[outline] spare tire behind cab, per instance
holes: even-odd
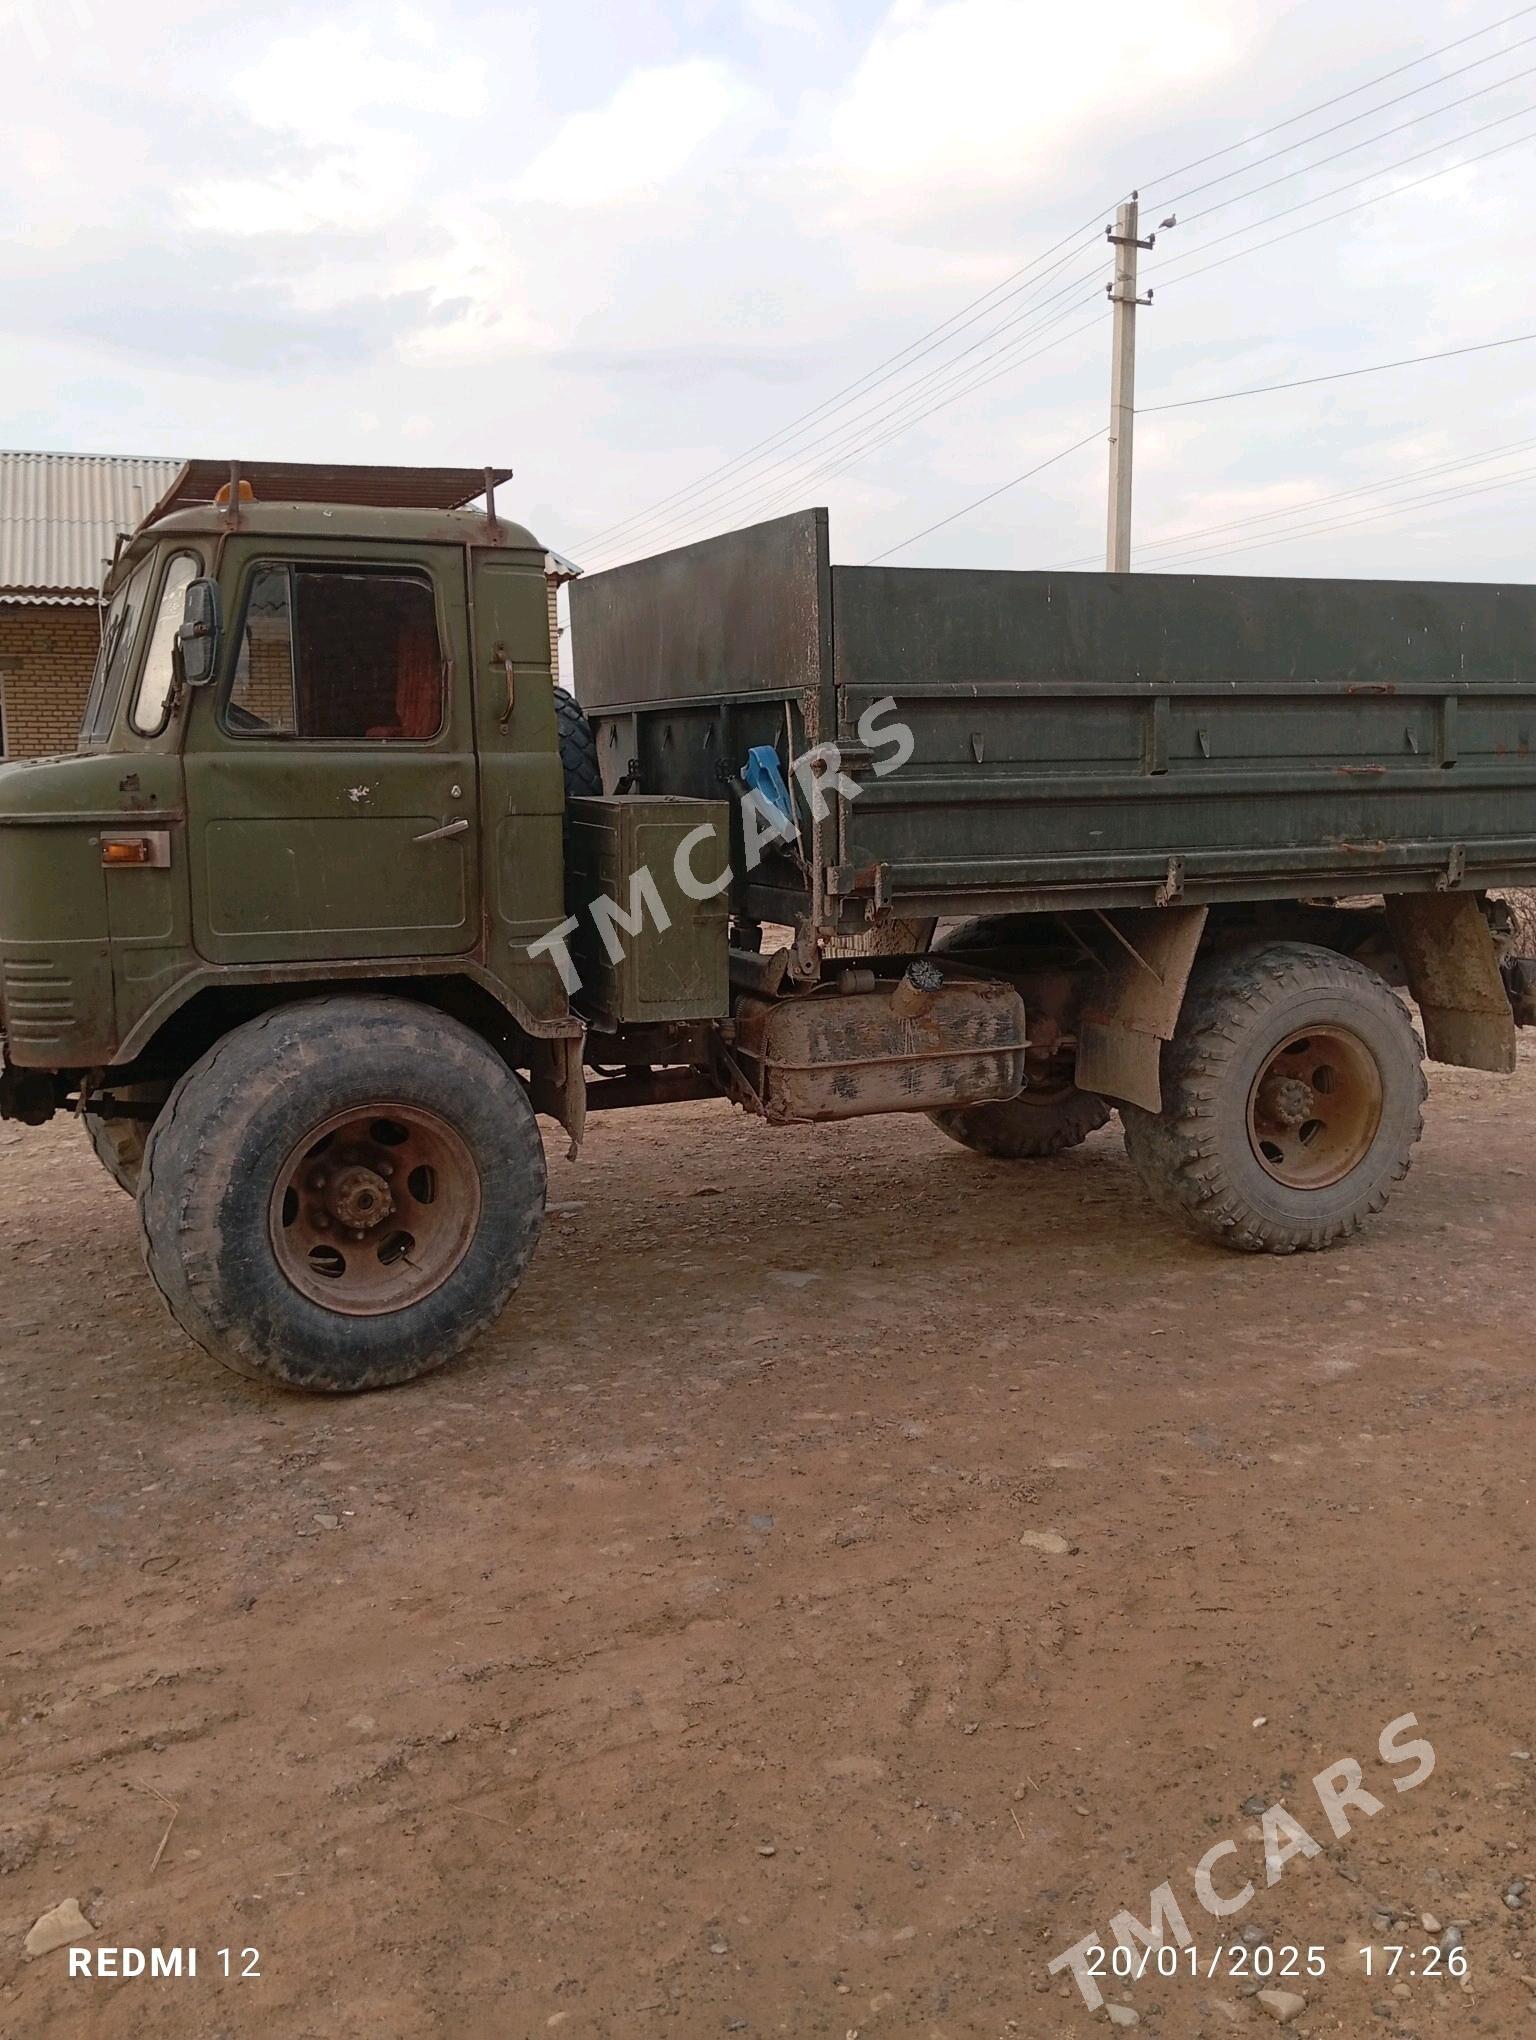
[[[603,789],[595,734],[587,718],[572,694],[562,687],[556,687],[554,695],[559,748],[567,800],[580,796],[601,795]]]

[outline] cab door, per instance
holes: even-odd
[[[562,843],[565,791],[551,678],[551,645],[547,587],[541,570],[528,562],[484,551],[474,554],[473,607],[478,735],[485,848],[489,968],[530,1012],[548,1020],[564,1017],[569,1003],[552,955],[536,948],[566,913]]]
[[[476,763],[468,708],[454,680],[464,669],[464,555],[458,548],[362,546],[345,554],[249,538],[235,546],[220,680],[197,697],[185,755],[194,941],[206,959],[229,965],[453,955],[477,945],[480,917]]]

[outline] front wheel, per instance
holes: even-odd
[[[393,998],[357,995],[279,1008],[230,1032],[181,1079],[149,1136],[140,1180],[139,1209],[147,1265],[178,1325],[212,1355],[241,1374],[295,1388],[338,1394],[395,1385],[424,1374],[461,1352],[502,1310],[530,1259],[543,1218],[546,1164],[534,1114],[517,1076],[479,1037],[451,1018]]]
[[[1243,1251],[1281,1253],[1322,1248],[1359,1231],[1405,1174],[1422,1128],[1422,1050],[1407,1011],[1381,978],[1355,960],[1310,944],[1279,944],[1216,955],[1196,969],[1176,1033],[1162,1053],[1162,1112],[1121,1105],[1128,1156],[1152,1196],[1222,1244]]]

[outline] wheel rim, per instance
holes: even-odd
[[[1295,1032],[1271,1055],[1258,1074],[1250,1093],[1247,1116],[1249,1137],[1255,1157],[1270,1176],[1287,1187],[1308,1190],[1325,1188],[1342,1180],[1366,1157],[1380,1127],[1383,1103],[1382,1076],[1374,1055],[1360,1038],[1346,1029],[1321,1026]]]
[[[341,1112],[315,1126],[294,1146],[279,1172],[270,1205],[270,1230],[276,1258],[285,1278],[305,1297],[331,1311],[350,1316],[376,1316],[401,1310],[439,1289],[463,1260],[477,1227],[481,1201],[479,1174],[465,1142],[449,1124],[431,1112],[394,1103],[377,1103]]]

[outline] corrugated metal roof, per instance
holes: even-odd
[[[180,460],[71,454],[0,451],[0,601],[43,597],[79,601],[94,599],[104,560],[111,557],[117,533],[134,528],[175,480],[183,465]]]

